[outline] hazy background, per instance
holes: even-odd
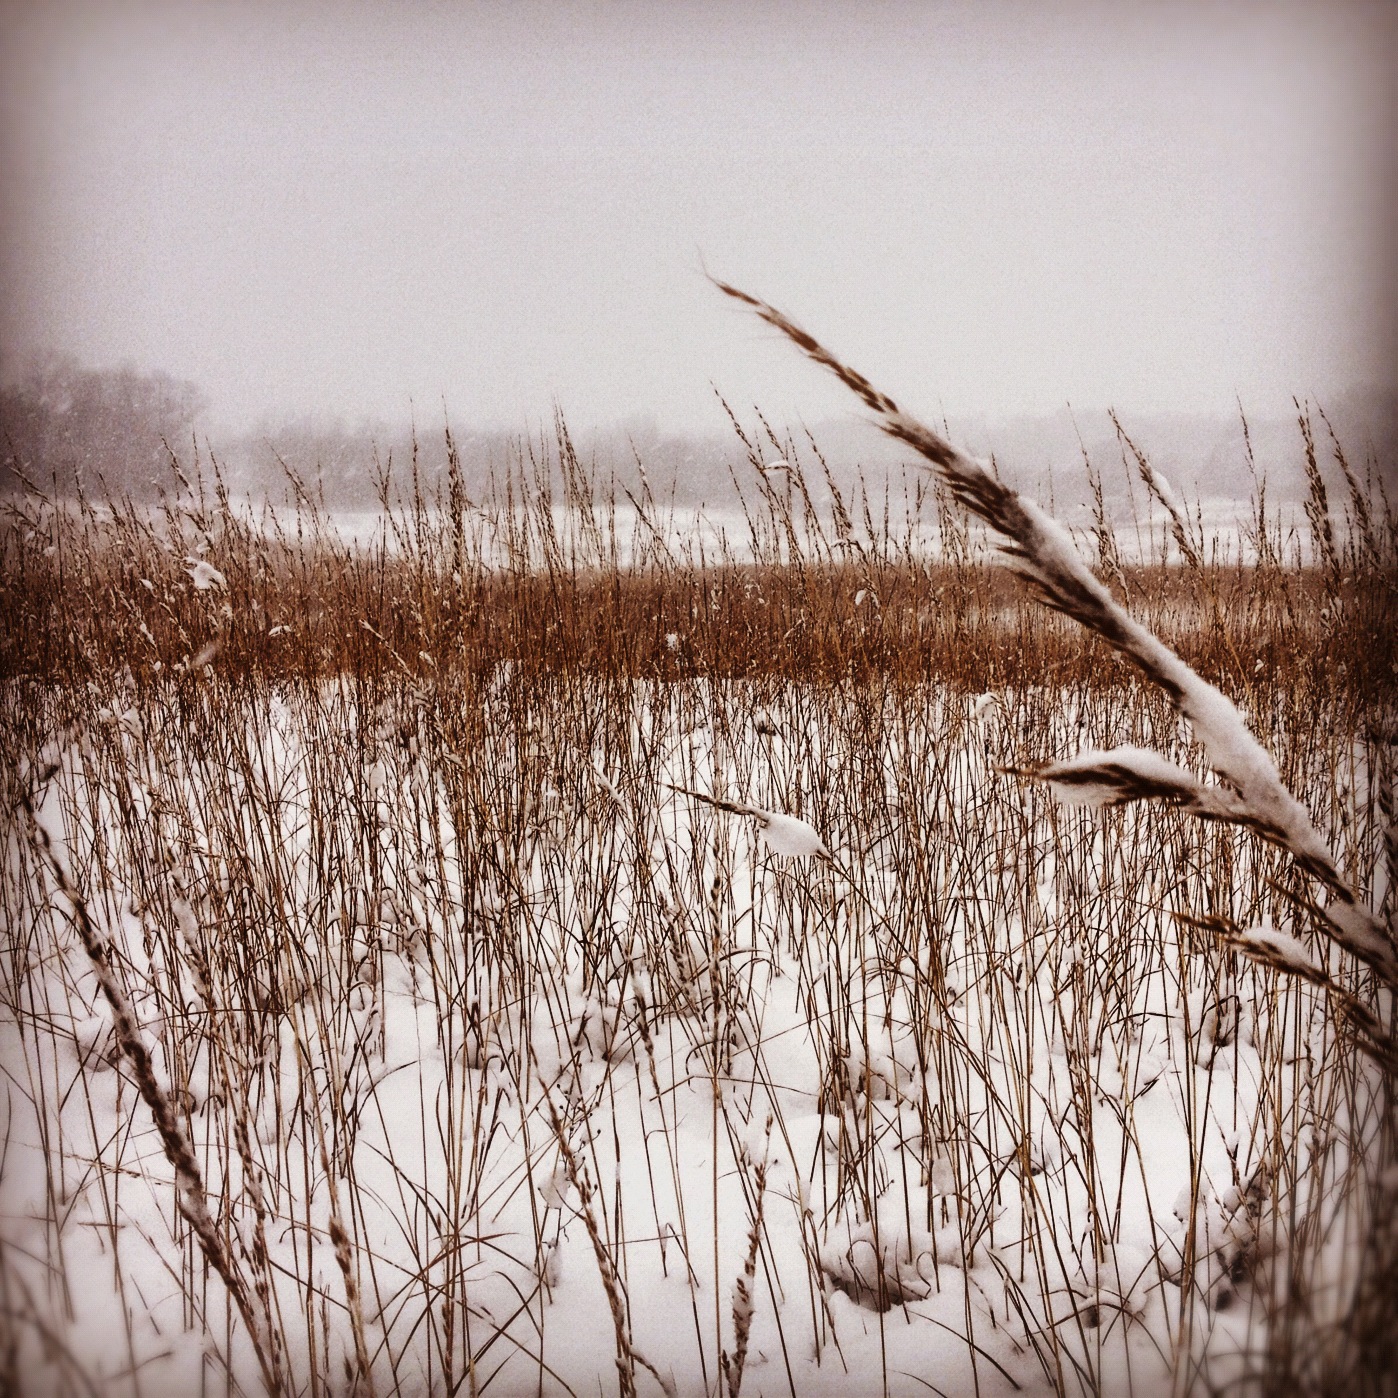
[[[122,397],[82,372],[119,370],[221,444],[400,434],[411,413],[432,432],[443,418],[482,437],[539,430],[558,404],[578,434],[621,424],[640,440],[716,438],[727,426],[713,389],[780,422],[851,423],[847,398],[707,285],[702,266],[782,305],[907,405],[980,439],[1055,458],[1072,439],[1064,404],[1099,434],[1110,404],[1147,436],[1192,422],[1178,450],[1195,458],[1235,432],[1237,398],[1260,424],[1284,419],[1294,394],[1315,397],[1376,442],[1391,434],[1394,373],[1395,7],[1386,3],[843,3],[499,4],[4,0],[0,375],[60,405]]]

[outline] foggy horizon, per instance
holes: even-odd
[[[4,2],[4,369],[46,352],[192,380],[207,398],[206,427],[217,439],[296,419],[351,427],[442,419],[481,430],[530,431],[560,411],[580,433],[651,421],[660,435],[719,436],[727,425],[714,391],[783,423],[847,421],[854,415],[841,390],[713,290],[704,269],[773,300],[915,412],[956,422],[1118,411],[1128,417],[1286,415],[1293,394],[1326,402],[1392,386],[1390,70],[1394,21],[1382,5],[1001,7],[988,14],[963,4],[813,7],[797,26],[776,6],[442,6],[113,4]]]

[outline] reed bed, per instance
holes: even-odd
[[[1103,640],[1036,602],[926,476],[843,500],[815,446],[734,421],[742,536],[684,544],[650,493],[608,499],[567,438],[523,447],[484,500],[385,466],[378,537],[348,545],[303,481],[282,513],[239,508],[209,461],[159,510],[30,496],[12,502],[5,532],[0,666],[6,810],[0,1005],[6,1146],[0,1178],[0,1382],[21,1393],[924,1394],[1390,1391],[1398,1272],[1392,985],[1333,938],[1322,881],[1266,832],[1171,805],[1069,806],[1038,778],[1084,749],[1150,748],[1197,775],[1212,761],[1172,701]],[[1184,511],[1144,520],[1148,561],[1131,565],[1104,504],[1080,541],[1115,597],[1238,704],[1369,914],[1390,928],[1395,898],[1393,647],[1398,529],[1386,502],[1342,456],[1315,471],[1305,538],[1254,499],[1245,556],[1213,556]],[[802,821],[822,852],[785,854],[771,816]]]

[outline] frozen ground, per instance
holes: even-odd
[[[26,779],[44,775],[40,816],[103,932],[201,1169],[211,1211],[294,1392],[921,1394],[1204,1391],[1262,1374],[1279,1300],[1302,1254],[1318,1326],[1343,1313],[1373,1219],[1393,1214],[1398,1174],[1366,1149],[1379,1115],[1377,1075],[1338,1042],[1318,991],[1240,961],[1178,915],[1217,911],[1305,936],[1265,884],[1280,862],[1249,839],[1168,813],[1071,811],[1002,769],[1085,747],[1146,738],[1185,763],[1198,756],[1163,709],[1045,691],[989,696],[687,684],[521,683],[507,669],[456,690],[318,688],[245,699],[216,679],[142,697],[115,688],[29,760]],[[175,1208],[174,1174],[134,1087],[65,901],[17,826],[7,835],[0,1057],[4,1078],[2,1329],[26,1392],[151,1395],[259,1390],[253,1345]],[[754,817],[721,811],[673,786],[796,815],[816,828],[834,859],[774,853]],[[1367,809],[1362,762],[1337,738],[1312,756],[1324,784],[1346,760],[1350,811]],[[1373,831],[1337,822],[1342,853],[1373,861]]]

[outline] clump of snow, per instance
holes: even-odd
[[[1150,469],[1150,477],[1157,489],[1161,500],[1172,514],[1183,517],[1184,507],[1169,481],[1159,469],[1153,466]]]
[[[838,1226],[831,1232],[836,1235],[820,1250],[820,1264],[827,1277],[856,1303],[877,1311],[928,1297],[938,1285],[938,1267],[963,1267],[966,1258],[959,1226],[953,1222],[933,1233],[924,1229],[877,1228],[873,1222],[866,1221],[846,1230]]]
[[[1196,789],[1198,784],[1192,774],[1154,751],[1130,745],[1106,750],[1088,750],[1042,769],[1039,775],[1047,780],[1054,795],[1066,804],[1101,808],[1129,798],[1133,778],[1144,786],[1184,792]]]
[[[1296,972],[1322,974],[1323,968],[1307,947],[1294,936],[1267,925],[1261,925],[1242,930],[1232,939],[1245,950],[1255,949],[1271,962],[1280,964]]]
[[[212,589],[227,590],[227,581],[223,573],[207,561],[189,556],[185,561],[193,584],[197,591],[206,591]]]
[[[780,856],[797,858],[814,856],[830,858],[830,852],[818,831],[806,820],[781,812],[741,802],[728,801],[678,786],[671,786],[672,790],[693,797],[722,811],[754,818],[760,840],[769,851]]]
[[[770,851],[780,856],[797,858],[830,855],[826,845],[816,829],[808,822],[798,817],[754,807],[749,812],[756,818],[759,836]]]

